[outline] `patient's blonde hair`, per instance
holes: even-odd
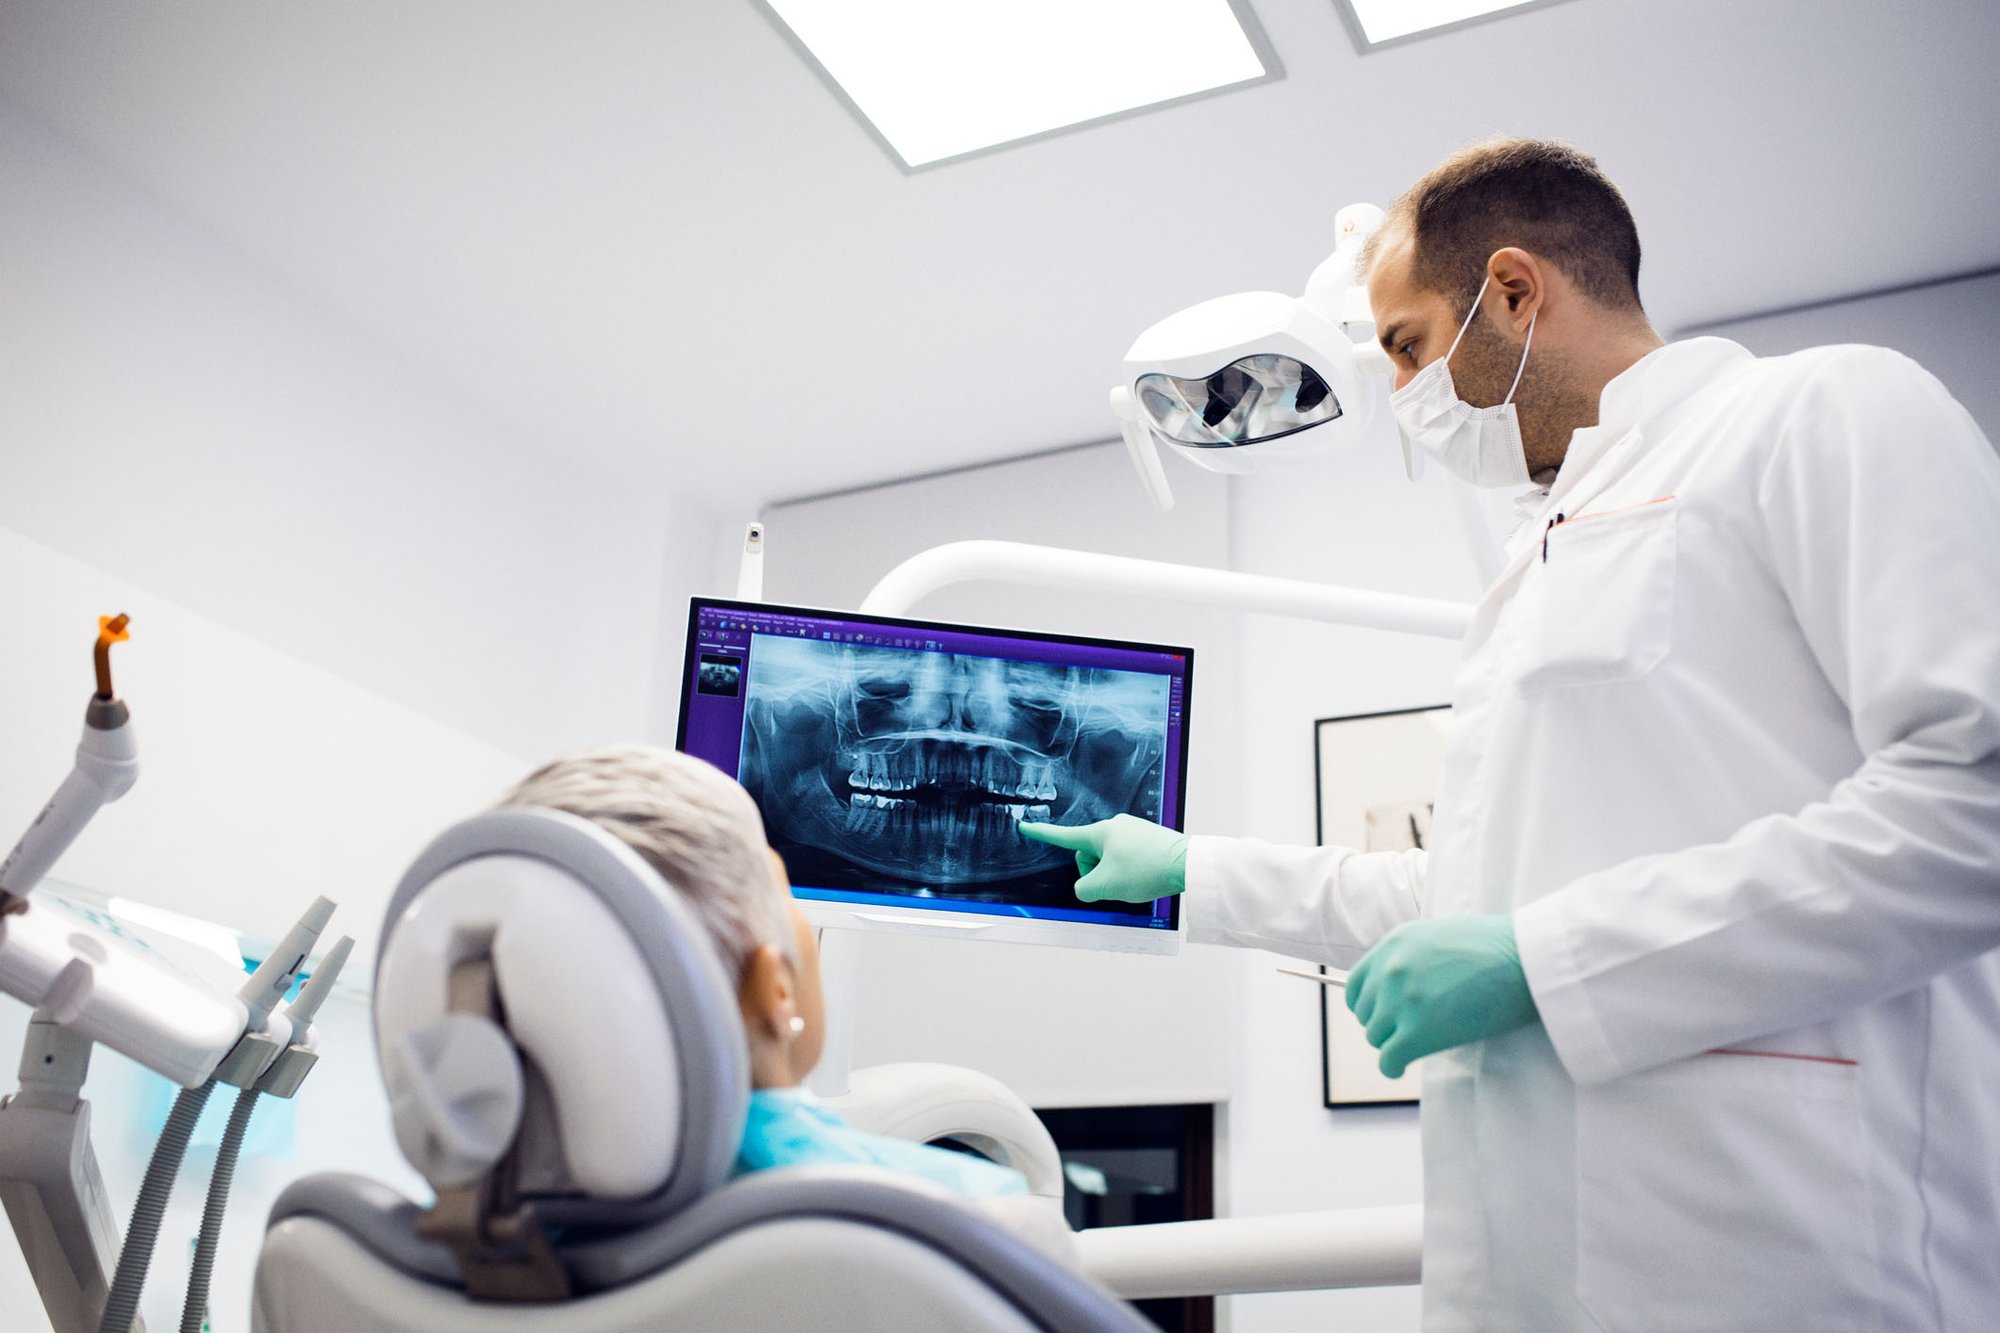
[[[788,959],[795,955],[787,898],[773,874],[758,809],[740,784],[706,762],[675,751],[629,743],[569,754],[548,762],[525,778],[502,799],[500,806],[532,806],[558,810],[592,821],[634,848],[693,909],[704,925],[733,985],[741,979],[749,956],[764,944],[775,944]]]

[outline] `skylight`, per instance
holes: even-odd
[[[1548,0],[1341,0],[1348,10],[1365,44],[1372,46],[1440,28],[1458,25],[1495,14],[1552,2]]]
[[[1263,58],[1247,17],[1228,0],[963,0],[766,0],[767,5],[906,166],[916,167],[1275,75],[1276,63]]]

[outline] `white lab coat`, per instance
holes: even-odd
[[[1414,916],[1510,911],[1542,1023],[1424,1062],[1426,1330],[1792,1331],[2000,1329],[2000,806],[2000,461],[1963,409],[1914,363],[1883,349],[1838,346],[1762,361],[1726,340],[1697,339],[1656,350],[1606,387],[1599,426],[1577,433],[1552,489],[1508,543],[1509,562],[1479,605],[1466,641],[1429,851],[1367,854],[1197,837],[1189,849],[1186,903],[1191,935],[1349,966],[1388,929]]]

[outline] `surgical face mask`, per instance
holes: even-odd
[[[1409,382],[1391,395],[1391,408],[1405,439],[1465,481],[1482,487],[1525,486],[1530,483],[1516,409],[1511,400],[1524,371],[1535,323],[1532,316],[1516,377],[1501,405],[1477,408],[1458,397],[1448,364],[1476,314],[1488,283],[1484,282],[1447,355],[1422,368]]]

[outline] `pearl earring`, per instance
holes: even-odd
[[[802,1034],[806,1027],[806,1020],[801,1016],[794,1015],[789,1021],[789,1029],[791,1037],[796,1038]]]

